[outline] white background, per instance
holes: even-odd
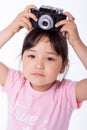
[[[87,13],[86,15],[87,9],[87,1],[85,0],[47,0],[49,1],[45,0],[2,0],[4,1],[0,1],[0,30],[1,30],[7,26],[16,16],[19,12],[23,10],[28,4],[33,4],[37,6],[38,7],[40,7],[40,5],[49,5],[62,8],[65,10],[63,11],[69,11],[75,17],[75,21],[77,25],[80,36],[84,43],[87,45]],[[24,38],[27,31],[25,30],[27,29],[23,29],[13,37],[0,51],[0,60],[6,64],[8,66],[16,69],[20,69],[20,57],[19,57],[21,50],[23,39]],[[69,71],[67,75],[67,78],[74,80],[79,80],[87,77],[87,72],[78,58],[71,47],[69,45],[69,53],[70,63],[70,67]],[[72,115],[69,126],[69,130],[87,130],[87,102],[85,101],[82,106],[79,110],[75,110]],[[0,130],[5,130],[7,121],[7,99],[5,94],[0,91]]]

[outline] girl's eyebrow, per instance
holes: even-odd
[[[29,50],[29,51],[34,52],[36,52],[36,50],[30,49]]]
[[[52,51],[46,51],[46,54],[50,54],[58,56],[57,55],[57,53]],[[36,50],[30,49],[28,50],[32,52],[38,52]]]
[[[58,54],[56,52],[55,52],[50,51],[45,53],[49,54],[56,55]]]

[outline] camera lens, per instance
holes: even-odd
[[[51,16],[47,15],[43,15],[39,18],[38,23],[39,27],[44,30],[51,30],[49,29],[53,28],[54,22]]]
[[[43,25],[46,26],[48,25],[48,22],[47,21],[43,21]]]

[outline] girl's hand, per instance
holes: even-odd
[[[23,10],[25,11],[20,12],[11,24],[9,25],[11,30],[12,30],[13,34],[14,33],[18,32],[21,28],[26,28],[28,30],[32,30],[32,25],[30,21],[30,17],[31,18],[36,21],[37,21],[37,17],[32,13],[31,14],[31,9],[34,8],[35,8],[37,7],[33,5],[29,5]]]
[[[80,40],[80,39],[76,25],[74,21],[75,20],[73,16],[68,12],[64,12],[64,13],[67,17],[69,19],[63,20],[55,24],[55,27],[57,27],[61,25],[62,25],[64,26],[60,29],[60,33],[61,31],[64,37],[65,35],[71,45],[76,44],[74,43]]]

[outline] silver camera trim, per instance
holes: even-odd
[[[45,30],[48,30],[52,28],[54,24],[52,17],[46,14],[44,15],[43,15],[39,18],[38,23],[38,24],[40,27],[41,28]],[[45,26],[43,24],[44,21],[48,22],[48,24],[49,25]]]
[[[55,10],[58,14],[62,14],[63,12],[63,10],[64,9],[51,6],[47,6],[43,5],[40,7],[46,9]]]

